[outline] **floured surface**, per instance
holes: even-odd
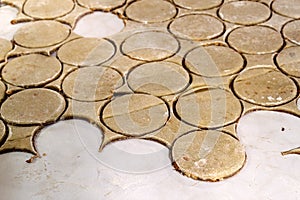
[[[246,113],[256,110],[270,110],[286,112],[299,117],[300,113],[296,103],[299,98],[299,67],[298,62],[299,22],[296,18],[297,2],[293,9],[286,9],[292,4],[284,0],[257,2],[202,1],[197,3],[187,0],[166,1],[158,0],[150,3],[143,0],[129,2],[121,1],[105,1],[81,0],[74,3],[74,9],[67,5],[55,10],[56,5],[44,0],[39,5],[44,7],[34,12],[34,6],[24,9],[32,15],[20,12],[14,22],[25,21],[24,26],[16,31],[12,41],[3,40],[1,68],[1,119],[3,123],[0,132],[0,152],[22,151],[44,157],[39,159],[35,157],[28,161],[40,165],[49,153],[42,151],[45,144],[37,145],[42,138],[38,133],[46,126],[70,118],[80,118],[88,121],[100,129],[103,138],[93,138],[99,144],[92,146],[83,142],[89,137],[78,130],[82,144],[88,149],[93,149],[89,155],[105,157],[105,153],[117,140],[134,139],[148,139],[165,145],[163,152],[176,152],[171,159],[154,160],[162,157],[150,156],[147,162],[164,163],[159,169],[171,171],[171,162],[180,173],[199,181],[195,182],[177,173],[175,179],[183,181],[179,184],[184,187],[194,183],[205,190],[191,192],[192,197],[209,195],[213,199],[224,196],[233,199],[260,194],[262,199],[281,199],[287,196],[295,199],[293,195],[299,193],[299,174],[287,174],[299,160],[299,135],[295,134],[284,136],[279,134],[287,129],[282,126],[278,134],[258,136],[264,132],[257,130],[252,134],[253,138],[236,131],[237,124]],[[107,38],[84,36],[80,37],[73,32],[77,19],[95,10],[101,10],[120,18],[120,27],[106,36]],[[140,168],[130,168],[132,161],[125,162],[126,168],[118,167],[118,151],[103,162],[116,170],[134,173],[146,173]],[[270,180],[275,173],[277,182],[285,181],[284,191],[276,196],[267,192],[278,187]],[[66,159],[66,163],[73,161],[81,168],[81,162],[96,166],[100,163],[90,163],[89,156],[80,155],[73,159]],[[78,198],[94,192],[90,190],[85,194],[66,183],[67,188],[58,191],[70,194],[78,190]],[[1,155],[6,160],[28,158],[28,154],[15,153]],[[35,1],[13,0],[5,0],[9,4],[22,9],[24,2],[29,4]],[[74,178],[75,184],[88,178],[80,170]],[[190,142],[187,146],[189,157],[182,156],[185,152],[181,147],[181,141]],[[159,184],[153,186],[167,189],[167,183],[170,178],[166,178]],[[201,160],[196,167],[190,163],[190,157]],[[168,192],[166,198],[177,198],[182,196]],[[229,194],[226,189],[242,187],[244,188]],[[86,182],[87,188],[98,181],[93,179]],[[223,181],[214,185],[200,181]],[[33,192],[35,181],[27,183]],[[101,168],[97,173],[100,178],[105,169]],[[254,16],[250,4],[257,8]],[[189,140],[188,134],[195,136],[196,140]],[[284,148],[273,143],[287,144]],[[52,139],[46,144],[55,146]],[[182,192],[188,193],[191,189],[184,188]],[[254,180],[249,174],[256,172]],[[61,188],[55,180],[55,188]],[[207,157],[207,166],[202,159]],[[47,20],[35,21],[40,17]],[[58,143],[57,150],[63,149]],[[73,148],[67,150],[72,155]],[[140,191],[146,191],[148,185]],[[69,165],[62,165],[66,170]],[[96,152],[98,148],[104,152]],[[116,174],[110,173],[109,178]],[[109,192],[103,195],[110,196]],[[260,158],[253,159],[256,155]],[[103,28],[99,23],[99,29]]]

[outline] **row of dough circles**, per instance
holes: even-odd
[[[65,1],[57,0],[46,1],[32,0],[27,0],[24,4],[22,9],[24,14],[35,19],[54,19],[65,16],[72,12],[75,8],[78,3],[80,6],[88,8],[94,10],[111,11],[109,10],[115,9],[122,6],[126,3],[126,0],[108,0],[104,1],[92,0],[76,0],[77,2],[73,0],[63,0]]]
[[[154,0],[150,2],[146,0],[137,0],[129,3],[125,9],[124,15],[129,19],[137,22],[148,23],[156,23],[168,21],[175,19],[177,16],[179,8],[194,11],[198,11],[207,10],[215,8],[219,8],[217,12],[219,18],[227,22],[242,25],[253,25],[262,23],[270,19],[272,15],[272,11],[270,7],[266,4],[262,2],[252,1],[232,1],[224,3],[222,0],[206,0],[202,1],[184,0],[173,0],[173,3],[169,1],[165,0]],[[299,18],[299,14],[296,9],[299,4],[298,0],[292,0],[288,2],[285,0],[273,0],[272,8],[276,13],[286,17],[295,18],[295,19]],[[147,10],[143,9],[143,8],[147,7]],[[290,6],[285,5],[288,3]]]
[[[222,0],[206,0],[202,1],[184,0],[175,0],[171,1],[163,0],[153,0],[150,2],[146,0],[136,0],[132,1],[120,0],[108,0],[104,1],[90,0],[66,0],[62,2],[58,0],[41,2],[37,0],[26,0],[22,8],[24,14],[35,19],[54,19],[65,16],[73,12],[78,5],[92,10],[111,11],[126,5],[123,15],[130,20],[145,23],[157,23],[171,20],[177,17],[179,8],[180,9],[195,11],[201,11],[215,8],[219,8],[217,13],[219,18],[227,22],[243,25],[252,25],[261,23],[266,21],[271,17],[272,13],[271,9],[278,14],[295,19],[299,18],[299,14],[297,11],[297,7],[300,3],[296,0],[287,1],[285,0],[274,0],[270,8],[266,3],[254,1],[232,1],[224,3]]]
[[[176,54],[180,47],[179,41],[173,36],[165,32],[157,31],[147,31],[134,34],[125,39],[120,48],[122,53],[134,59],[145,61],[163,60]],[[249,54],[260,54],[273,53],[279,50],[284,44],[284,40],[281,34],[274,29],[266,26],[251,26],[247,27],[240,27],[233,30],[229,33],[226,40],[230,46],[239,52]],[[79,66],[86,65],[98,65],[107,61],[115,55],[116,47],[114,43],[106,39],[100,39],[82,38],[67,43],[60,48],[58,52],[58,56],[63,63]],[[50,47],[60,44],[70,36],[70,28],[58,22],[45,20],[47,21],[39,21],[30,23],[19,29],[14,36],[14,40],[17,45],[31,49],[37,48]],[[220,36],[224,31],[224,25],[214,17],[206,14],[194,14],[183,16],[174,20],[169,26],[169,31],[179,38],[194,40],[208,40]],[[299,33],[295,32],[300,26],[300,20],[289,21],[284,27],[282,31],[285,38],[296,44],[300,43]],[[157,57],[157,50],[152,49],[157,49],[162,50]],[[78,47],[85,47],[81,50],[77,51]],[[265,40],[265,35],[268,35],[269,40]],[[208,26],[210,31],[204,31]],[[73,52],[76,56],[72,56],[71,52]],[[148,38],[144,41],[142,38]]]

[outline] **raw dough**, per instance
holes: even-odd
[[[245,71],[238,75],[233,84],[233,88],[236,94],[241,98],[246,101],[257,105],[268,106],[278,106],[286,103],[290,101],[296,97],[297,93],[297,87],[291,79],[280,72],[267,66],[266,67],[254,68]]]
[[[109,60],[115,53],[115,49],[114,44],[110,41],[106,39],[90,38],[80,38],[71,41],[65,44],[58,50],[57,55],[60,60],[64,63],[73,65],[78,66],[86,66],[99,65]]]
[[[283,50],[277,55],[276,60],[280,69],[286,73],[292,76],[300,78],[300,47],[298,46],[293,47],[287,48]]]
[[[156,97],[151,95],[141,94],[129,94],[122,96],[118,96],[106,105],[103,110],[100,117],[106,126],[110,129],[121,134],[129,136],[140,136],[145,135],[159,129],[164,126],[167,121],[169,117],[169,111],[167,106],[164,101]]]
[[[109,11],[119,7],[125,4],[126,2],[126,0],[92,0],[77,0],[78,3],[82,6],[89,8],[93,10],[100,10]]]
[[[195,0],[197,1],[193,0],[173,0],[175,4],[181,7],[192,10],[204,10],[213,8],[218,6],[222,4],[222,0]]]
[[[243,58],[239,53],[235,51],[230,48],[223,46],[210,45],[205,47],[199,47],[195,48],[188,52],[184,59],[184,63],[187,68],[192,72],[199,75],[210,77],[215,77],[226,76],[234,74],[240,71],[244,66],[244,62]]]
[[[1,80],[0,82],[0,101],[1,103],[3,99],[4,99],[6,91],[6,86]]]
[[[252,25],[264,22],[265,21],[271,16],[271,11],[268,6],[264,4],[259,2],[249,1],[232,1],[234,2],[229,2],[222,5],[219,11],[219,16],[224,20],[232,23],[244,25]]]
[[[65,94],[69,97],[76,100],[83,101],[97,101],[106,99],[112,97],[115,89],[119,87],[123,84],[123,80],[121,74],[115,70],[111,68],[105,67],[84,67],[86,68],[81,68],[74,71],[67,75],[62,84],[62,88]]]
[[[272,4],[272,9],[277,13],[281,15],[293,18],[299,18],[300,16],[300,1],[298,0],[274,0]]]
[[[169,20],[177,15],[177,11],[174,5],[167,1],[161,0],[150,0],[152,1],[146,0],[140,0],[134,2],[127,7],[125,11],[126,15],[126,16],[135,21],[141,22],[144,23],[148,23],[163,22]]]
[[[175,19],[175,20],[170,23],[169,27],[170,31],[178,37],[184,39],[201,41],[202,40],[206,40],[215,38],[223,34],[225,28],[222,22],[215,17],[205,14],[188,14],[190,15],[185,15]]]
[[[298,45],[300,45],[300,32],[299,34],[300,26],[300,20],[294,20],[296,21],[291,21],[289,22],[284,26],[282,31],[284,36],[289,40],[294,43]]]
[[[230,92],[226,90],[217,88],[212,88],[202,87],[200,88],[196,88],[186,92],[179,96],[178,100],[175,104],[175,111],[177,114],[179,119],[193,126],[204,128],[211,128],[222,127],[228,125],[237,121],[242,113],[242,108],[241,104],[237,98]]]
[[[23,47],[32,48],[39,48],[53,46],[62,42],[67,39],[70,34],[71,30],[65,25],[56,21],[44,20],[40,21],[30,22],[22,27],[15,33],[14,37],[14,41],[19,45]]]
[[[15,124],[21,125],[40,124],[45,124],[56,121],[59,117],[65,110],[66,104],[65,100],[61,94],[49,89],[45,89],[39,88],[37,89],[29,89],[21,91],[12,95],[5,100],[1,107],[1,113],[4,120],[10,123]]]
[[[1,142],[2,144],[4,138],[6,135],[6,129],[5,125],[1,119],[0,121],[0,145],[1,147]]]
[[[17,86],[26,87],[39,86],[50,82],[59,76],[62,70],[62,66],[60,62],[54,57],[50,57],[39,54],[31,54],[15,58],[9,61],[4,67],[2,71],[2,76],[5,81],[13,85]]]
[[[64,16],[65,15],[72,11],[74,7],[74,3],[73,0],[27,0],[24,4],[23,8],[23,12],[29,16],[39,19],[52,19]]]
[[[283,41],[282,37],[279,32],[278,32],[271,28],[264,26],[251,26],[247,27],[242,27],[235,29],[229,34],[228,39],[228,43],[239,52],[251,54],[261,54],[272,53],[278,51],[283,45]]]
[[[172,160],[176,169],[185,175],[194,179],[208,181],[219,181],[232,176],[239,172],[244,165],[246,158],[245,150],[240,142],[232,136],[228,134],[214,130],[204,130],[202,131],[196,131],[188,133],[178,138],[175,142],[172,148]]]
[[[122,52],[127,56],[134,59],[145,61],[156,61],[165,59],[172,56],[178,52],[179,48],[179,42],[170,34],[164,32],[158,31],[148,31],[146,32],[142,32],[134,34],[129,37],[122,43],[121,48]]]
[[[12,50],[13,46],[11,42],[5,39],[0,38],[0,62],[4,60],[5,60],[5,58],[8,52]]]
[[[168,62],[155,62],[151,63],[148,63],[140,65],[135,68],[129,73],[128,78],[128,83],[132,90],[136,92],[148,93],[157,96],[161,96],[170,95],[181,91],[186,88],[189,84],[189,80],[190,78],[188,72],[180,65],[174,63]]]

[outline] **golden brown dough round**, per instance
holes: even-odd
[[[61,63],[54,57],[45,56],[40,54],[29,54],[31,55],[26,55],[15,58],[9,61],[4,67],[2,71],[2,76],[5,81],[13,85],[22,87],[37,86],[45,84],[52,81],[59,76],[62,69]]]
[[[188,52],[185,57],[184,62],[187,68],[192,72],[198,75],[209,77],[218,77],[231,75],[236,73],[243,69],[244,65],[244,60],[242,56],[237,52],[230,48],[223,46],[212,45],[204,47],[199,47],[195,48]]]
[[[40,21],[30,22],[18,29],[14,36],[14,40],[18,45],[29,48],[39,48],[53,46],[62,42],[67,39],[70,34],[70,30],[71,31],[69,27],[63,24],[56,21],[44,20]]]
[[[194,40],[199,41],[211,39],[215,38],[223,34],[225,28],[222,22],[218,19],[216,17],[205,14],[188,14],[175,19],[176,20],[172,21],[169,27],[171,32],[178,37],[184,39]]]
[[[264,26],[250,26],[248,27],[242,27],[235,29],[229,34],[228,38],[228,42],[232,47],[238,51],[243,53],[254,54],[262,54],[271,53],[275,52],[281,48],[284,43],[281,34],[275,30],[271,28]],[[267,40],[266,38],[267,35]]]
[[[62,88],[64,93],[69,97],[76,100],[83,101],[97,101],[106,99],[112,97],[115,89],[119,87],[123,84],[123,80],[121,75],[115,70],[111,68],[105,67],[86,67],[84,68],[80,68],[68,74],[64,80],[62,84]]]
[[[169,20],[177,15],[177,11],[174,5],[167,1],[161,0],[150,0],[152,1],[146,0],[140,0],[134,2],[127,7],[125,11],[126,15],[126,16],[135,21],[141,22],[144,23],[150,23],[163,22]]]
[[[156,61],[165,59],[172,56],[178,52],[179,48],[179,42],[170,34],[165,32],[157,31],[145,31],[147,32],[142,32],[134,34],[130,36],[122,43],[121,48],[122,52],[127,56],[134,59],[138,60],[147,61]]]
[[[105,39],[97,38],[80,38],[71,41],[65,44],[58,50],[57,54],[59,59],[64,63],[77,66],[87,66],[98,65],[103,63],[109,60],[115,53],[115,48],[112,42],[109,41]]]
[[[73,0],[27,0],[24,4],[23,8],[23,12],[28,15],[34,18],[43,19],[55,19],[53,18],[61,17],[67,14],[72,11],[74,7],[74,3]]]
[[[193,126],[203,128],[211,128],[222,127],[228,125],[237,121],[242,113],[242,107],[240,101],[230,92],[226,90],[217,88],[200,87],[188,91],[182,94],[178,99],[175,105],[175,110],[177,114],[179,119]]]
[[[266,106],[278,106],[288,102],[296,97],[297,93],[297,87],[293,81],[288,77],[276,70],[267,66],[266,67],[254,68],[245,71],[238,75],[233,84],[233,88],[235,92],[239,97],[248,102],[259,105]]]
[[[240,142],[235,138],[229,134],[213,130],[204,130],[202,131],[196,131],[188,133],[178,138],[175,142],[172,148],[172,160],[176,169],[185,175],[196,180],[213,181],[219,181],[232,176],[239,172],[244,165],[246,158],[245,150]]]
[[[188,72],[180,65],[170,62],[155,62],[151,63],[148,63],[140,65],[135,68],[129,73],[128,78],[128,83],[134,92],[139,92],[151,94],[155,96],[164,96],[174,94],[181,91],[187,87],[189,83],[190,78]]]
[[[66,106],[65,100],[61,94],[49,89],[45,89],[39,88],[37,89],[29,89],[21,91],[12,95],[5,100],[1,107],[1,113],[4,120],[8,122],[13,124],[24,125],[39,124],[43,124],[56,121],[59,117],[64,111]]]
[[[118,133],[129,136],[141,136],[152,132],[159,129],[164,126],[168,119],[169,115],[168,108],[164,101],[157,97],[151,95],[141,94],[129,94],[118,97],[114,99],[104,107],[101,118],[105,125],[112,130]]]

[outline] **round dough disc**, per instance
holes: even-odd
[[[282,31],[284,36],[289,40],[295,44],[300,45],[300,31],[299,33],[300,27],[300,20],[296,20],[294,21],[289,22],[283,27],[283,31]]]
[[[141,94],[128,94],[114,99],[104,107],[102,114],[101,119],[107,127],[116,132],[124,135],[131,136],[142,136],[157,130],[164,126],[167,121],[169,117],[169,113],[168,108],[164,101],[157,97],[151,95]]]
[[[178,37],[184,39],[201,41],[203,40],[207,40],[215,38],[223,34],[225,28],[222,22],[215,17],[205,14],[188,14],[190,15],[185,15],[175,19],[175,20],[170,23],[169,27],[171,32]]]
[[[231,75],[236,73],[240,71],[244,66],[244,60],[242,56],[237,52],[228,47],[211,45],[211,46],[202,47],[198,47],[193,49],[186,54],[184,61],[185,66],[192,72],[198,75],[209,77],[218,77]]]
[[[183,8],[193,10],[205,10],[213,8],[218,6],[222,4],[222,0],[173,0],[175,4]]]
[[[178,52],[179,48],[179,42],[170,34],[164,32],[156,31],[148,31],[146,32],[142,32],[134,34],[129,37],[122,43],[121,48],[122,52],[127,56],[134,59],[144,61],[156,61],[165,59],[172,56]]]
[[[242,27],[235,29],[229,34],[228,38],[228,42],[230,46],[231,46],[238,51],[243,53],[254,54],[263,54],[276,52],[278,50],[282,47],[284,43],[281,34],[273,29],[265,26],[250,26],[248,27]]]
[[[154,62],[152,63],[148,63],[140,65],[131,71],[128,76],[128,83],[130,87],[133,91],[138,92],[151,94],[155,96],[164,96],[174,94],[181,91],[187,87],[189,83],[190,78],[188,72],[181,66],[177,64],[169,62]]]
[[[39,86],[47,83],[53,80],[58,77],[62,69],[61,63],[54,57],[45,56],[40,54],[29,54],[31,55],[26,55],[15,58],[9,61],[4,67],[2,71],[2,76],[5,81],[13,85],[23,87],[35,86]]]
[[[240,142],[236,139],[228,134],[214,130],[204,130],[202,131],[197,131],[191,132],[180,137],[176,140],[172,148],[172,160],[176,169],[189,177],[198,180],[211,181],[216,182],[232,176],[239,172],[244,165],[246,158],[245,150]]]
[[[244,25],[252,25],[264,22],[265,21],[271,16],[271,11],[268,6],[264,4],[259,2],[249,1],[232,1],[234,2],[230,2],[223,4],[219,11],[219,16],[224,20],[232,23]]]
[[[1,144],[3,140],[6,135],[6,129],[5,125],[1,119],[0,121],[0,142]]]
[[[65,15],[72,11],[74,7],[74,3],[73,0],[27,0],[24,4],[23,8],[23,12],[28,15],[34,18],[43,19],[52,19],[64,16]]]
[[[0,101],[1,103],[3,99],[4,99],[6,91],[6,86],[1,80],[0,82]]]
[[[103,67],[87,67],[83,68],[80,68],[68,74],[64,80],[62,86],[63,92],[69,97],[76,100],[83,101],[97,101],[106,99],[112,97],[115,89],[119,87],[123,84],[123,79],[121,75],[115,70],[111,68]]]
[[[14,40],[18,45],[29,48],[39,48],[53,46],[62,42],[67,39],[70,34],[70,29],[69,27],[63,24],[56,21],[43,20],[41,21],[30,22],[23,26],[16,32],[14,36]]]
[[[281,51],[276,58],[277,63],[280,69],[286,73],[290,75],[295,77],[300,78],[300,47],[298,46],[293,47],[287,48]]]
[[[78,4],[82,5],[81,6],[89,8],[93,10],[102,10],[109,11],[113,9],[117,8],[125,4],[126,2],[126,0],[92,0],[77,0]]]
[[[211,128],[222,127],[233,123],[238,120],[242,113],[242,107],[240,101],[229,91],[217,88],[210,88],[204,87],[202,88],[196,88],[187,92],[182,94],[178,99],[175,105],[175,110],[177,115],[179,119],[193,126],[203,128]]]
[[[1,113],[4,120],[10,123],[21,125],[44,124],[56,121],[60,115],[64,112],[66,105],[65,99],[58,93],[52,90],[48,89],[44,89],[38,88],[40,89],[29,89],[18,92],[7,98],[4,102],[1,107]]]
[[[277,13],[281,15],[293,18],[300,18],[300,1],[298,0],[274,0],[272,4],[272,9]]]
[[[115,48],[112,42],[109,41],[105,39],[91,38],[80,38],[71,41],[65,44],[58,50],[57,55],[60,60],[64,63],[77,66],[88,66],[99,65],[109,60],[115,53]]]
[[[13,46],[11,42],[5,39],[0,38],[0,62],[4,60],[8,52],[12,50],[13,48]]]
[[[126,15],[132,20],[144,23],[148,23],[163,22],[169,20],[177,15],[177,11],[174,5],[167,1],[157,0],[150,0],[152,1],[146,0],[141,0],[133,3],[128,6],[125,11]],[[146,8],[148,9],[143,9]]]
[[[268,67],[261,67],[259,68],[254,68],[247,70],[243,72],[234,80],[233,87],[236,94],[241,98],[246,101],[257,105],[268,106],[278,106],[286,103],[290,101],[296,97],[297,93],[297,87],[291,79],[280,72],[272,68]]]

